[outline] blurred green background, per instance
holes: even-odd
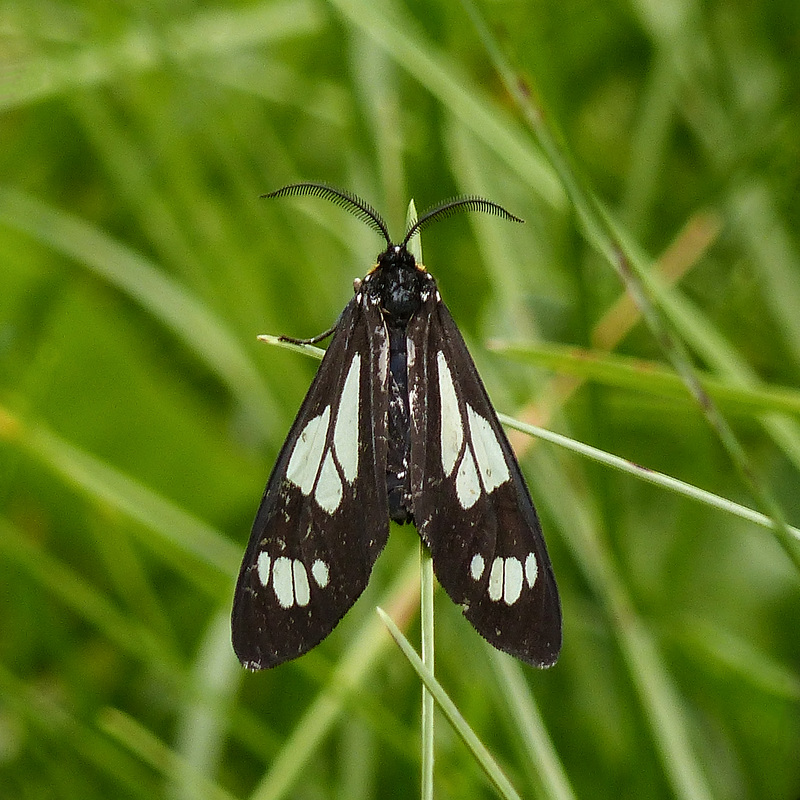
[[[318,362],[256,341],[257,333],[311,336],[331,326],[383,244],[373,232],[337,207],[313,198],[260,201],[258,195],[294,180],[321,180],[353,190],[377,207],[399,235],[411,197],[420,209],[456,194],[483,194],[526,219],[524,227],[477,215],[453,217],[424,233],[425,260],[469,343],[497,408],[744,504],[756,505],[727,453],[687,391],[665,392],[651,382],[655,365],[670,367],[659,340],[630,305],[593,226],[604,212],[575,213],[575,197],[599,196],[626,248],[652,276],[655,303],[700,370],[718,379],[720,408],[743,445],[749,467],[792,523],[800,522],[798,389],[800,358],[800,6],[793,0],[770,2],[479,0],[479,4],[375,0],[167,3],[0,2],[0,798],[405,797],[419,796],[419,682],[374,618],[379,603],[418,641],[415,532],[395,527],[366,594],[327,641],[304,658],[264,674],[244,674],[230,649],[228,617],[235,574],[269,470]],[[517,434],[522,466],[541,514],[562,597],[565,645],[557,666],[540,673],[491,652],[442,592],[437,594],[437,675],[524,798],[787,798],[800,797],[800,601],[797,566],[768,529]],[[436,797],[495,796],[465,748],[441,718],[436,729]],[[609,351],[639,358],[625,386],[609,370]],[[492,339],[525,343],[525,362],[486,349]],[[495,47],[512,67],[504,83]],[[531,93],[513,95],[519,77]]]

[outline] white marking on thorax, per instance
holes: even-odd
[[[380,327],[376,333],[376,336],[380,330],[379,354],[378,359],[378,381],[380,386],[385,386],[388,374],[389,358],[389,348],[386,342],[385,330]]]
[[[441,457],[444,474],[447,478],[452,474],[462,448],[464,435],[462,427],[462,420],[459,408],[458,400],[449,367],[443,353],[440,350],[437,354],[437,367],[440,403],[440,437]]]

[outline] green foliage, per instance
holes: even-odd
[[[484,195],[527,220],[519,227],[485,215],[458,216],[425,230],[425,261],[471,346],[497,408],[710,492],[681,495],[514,431],[514,439],[542,518],[565,609],[565,650],[554,669],[537,673],[489,650],[441,591],[436,596],[436,678],[478,739],[467,749],[440,713],[436,719],[434,797],[492,797],[506,778],[485,776],[472,754],[486,747],[521,797],[796,799],[800,791],[800,604],[796,523],[800,522],[798,387],[800,372],[800,139],[798,3],[569,3],[534,0],[423,2],[275,0],[217,3],[0,2],[0,587],[0,797],[358,798],[419,796],[420,682],[374,612],[378,604],[418,642],[418,555],[413,530],[395,528],[366,594],[328,640],[304,658],[262,675],[245,675],[230,650],[228,619],[234,576],[267,475],[316,366],[312,359],[256,341],[261,333],[307,337],[328,329],[383,245],[379,236],[336,206],[313,198],[259,200],[259,195],[296,180],[321,180],[356,192],[379,210],[399,237],[410,196],[421,210],[456,194]],[[775,518],[772,530],[739,515],[729,500]],[[492,338],[517,343],[517,361],[485,348]]]

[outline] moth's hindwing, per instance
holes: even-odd
[[[555,664],[561,645],[561,611],[556,585],[538,517],[516,460],[458,328],[436,292],[432,291],[408,326],[408,369],[411,427],[410,467],[414,517],[421,536],[431,551],[434,570],[439,582],[479,633],[494,646],[538,667]]]
[[[258,510],[237,583],[232,616],[233,647],[242,664],[253,670],[271,667],[305,653],[328,635],[366,587],[373,564],[389,536],[386,485],[387,336],[379,309],[363,295],[356,296],[343,311],[327,351],[275,465]]]

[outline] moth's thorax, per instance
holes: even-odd
[[[364,288],[372,298],[378,299],[388,326],[405,326],[422,305],[424,289],[433,280],[421,265],[417,265],[413,256],[404,245],[391,245],[377,257],[377,265],[364,281]]]

